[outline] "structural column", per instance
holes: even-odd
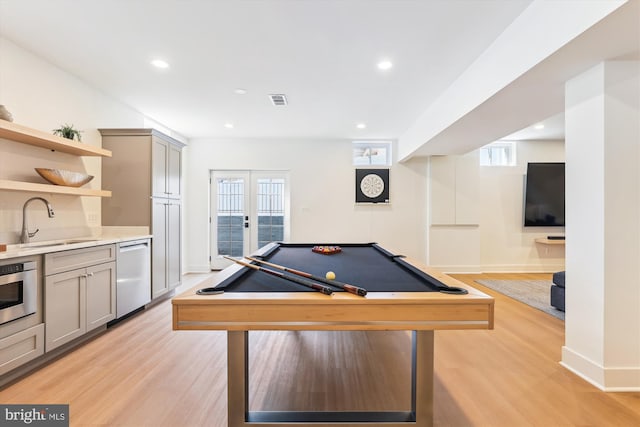
[[[567,82],[565,90],[566,150],[566,336],[562,354],[562,364],[601,389],[608,391],[640,391],[640,61],[617,61],[602,63]]]

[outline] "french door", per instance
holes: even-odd
[[[289,181],[287,172],[259,171],[211,171],[211,221],[211,268],[218,270],[230,264],[223,256],[241,257],[249,254],[270,242],[289,240]]]

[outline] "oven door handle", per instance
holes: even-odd
[[[27,279],[29,275],[29,271],[25,271],[21,272],[15,273],[0,276],[0,286],[6,285],[17,282],[23,282]]]

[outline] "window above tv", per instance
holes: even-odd
[[[479,153],[480,155],[480,166],[516,166],[516,141],[496,141],[481,148]]]

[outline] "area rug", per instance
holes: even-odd
[[[476,282],[503,294],[565,321],[565,313],[556,309],[550,305],[550,287],[553,282],[546,280],[477,280]]]

